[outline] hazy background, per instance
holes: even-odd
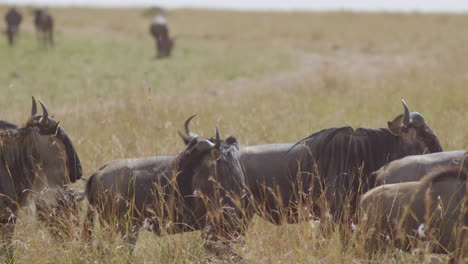
[[[399,11],[442,12],[468,12],[468,1],[452,0],[417,0],[413,1],[401,0],[386,1],[382,0],[378,1],[374,0],[323,0],[319,1],[305,0],[293,0],[289,1],[279,0],[239,0],[235,1],[209,0],[161,0],[157,1],[151,0],[0,0],[0,3],[11,4],[22,4],[57,6],[91,6],[114,7],[118,6],[123,7],[136,6],[162,6],[168,8],[193,7],[206,8],[234,9],[247,10],[335,10],[339,9],[369,11]]]

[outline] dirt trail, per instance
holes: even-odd
[[[322,85],[331,79],[344,76],[359,80],[365,80],[374,82],[392,75],[401,73],[409,68],[420,67],[424,62],[420,59],[412,56],[406,55],[391,56],[387,55],[378,55],[359,53],[354,53],[347,51],[339,52],[333,55],[325,55],[314,53],[309,53],[302,51],[291,50],[290,53],[296,61],[297,66],[295,70],[276,73],[265,76],[260,79],[242,78],[238,78],[223,85],[218,85],[208,88],[208,91],[222,94],[228,92],[242,94],[245,92],[252,92],[252,88],[259,87],[263,88],[280,87],[285,87],[307,83],[313,85]],[[220,90],[219,87],[226,88]]]

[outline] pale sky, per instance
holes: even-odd
[[[380,11],[409,11],[432,12],[468,12],[468,0],[267,0],[165,0],[0,0],[0,3],[21,5],[25,4],[47,6],[114,6],[133,6],[137,7],[154,6],[161,6],[167,8],[191,7],[251,10],[338,10],[342,9],[349,10]]]

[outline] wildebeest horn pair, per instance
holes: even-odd
[[[46,124],[48,120],[48,112],[43,102],[39,99],[39,102],[41,105],[43,113],[43,115],[40,122],[44,124]],[[32,98],[32,103],[31,118],[34,118],[37,114],[37,106],[36,101],[33,95]]]
[[[198,137],[198,135],[190,131],[189,127],[190,121],[197,115],[193,115],[187,119],[184,124],[185,131],[187,136],[184,136],[179,130],[178,132],[179,136],[183,139],[184,143],[187,144],[189,143],[191,139]],[[216,146],[220,146],[220,141],[221,141],[218,127],[216,127],[216,137],[215,144]]]

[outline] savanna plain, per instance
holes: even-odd
[[[86,178],[106,162],[120,158],[173,154],[183,150],[184,144],[177,134],[187,117],[197,114],[190,128],[203,137],[212,137],[217,124],[223,137],[230,135],[237,137],[242,145],[287,142],[294,142],[324,128],[346,125],[375,128],[383,127],[403,110],[400,100],[404,98],[412,111],[420,112],[439,137],[444,150],[468,149],[468,15],[455,14],[321,12],[249,12],[177,9],[168,11],[168,19],[177,42],[171,58],[156,60],[155,44],[149,33],[149,24],[154,16],[144,9],[102,9],[54,8],[49,10],[56,20],[55,47],[42,48],[36,41],[31,8],[20,7],[24,17],[16,47],[9,47],[5,35],[0,42],[0,119],[24,124],[30,113],[31,95],[43,100],[71,138],[80,157]],[[62,243],[54,242],[43,226],[24,209],[19,218],[14,238],[15,245],[19,250],[17,263],[178,263],[205,262],[209,257],[204,251],[199,232],[157,237],[147,231],[142,231],[131,259],[121,253],[118,240],[108,240],[98,232],[93,246],[81,244],[78,233],[73,241]],[[291,225],[276,226],[256,217],[247,230],[245,243],[237,245],[236,250],[246,263],[445,263],[449,258],[428,254],[405,253],[391,246],[378,254],[370,255],[364,249],[365,234],[350,237],[347,246],[342,242],[338,233],[321,234],[309,221]],[[84,181],[74,184],[75,189],[83,189]],[[4,14],[8,7],[0,5],[0,13]]]

